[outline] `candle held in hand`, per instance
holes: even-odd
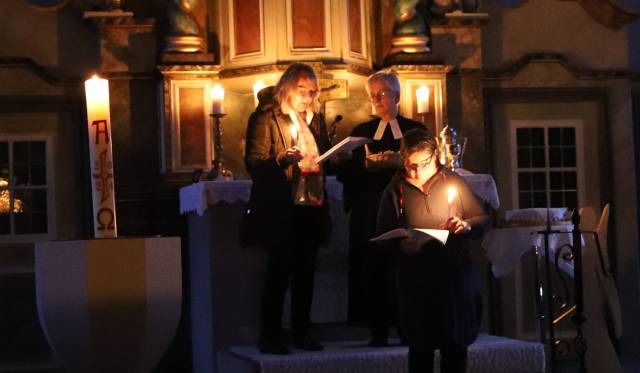
[[[447,191],[448,209],[447,217],[448,219],[452,217],[451,212],[451,208],[456,195],[456,191],[455,187],[451,186],[450,186]]]
[[[296,125],[294,124],[292,124],[289,128],[293,144],[293,146],[297,146],[298,144],[298,130]]]

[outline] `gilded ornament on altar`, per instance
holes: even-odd
[[[429,52],[427,30],[425,22],[421,14],[416,10],[416,6],[420,3],[420,0],[396,0],[392,2],[393,6],[393,13],[396,20],[394,24],[391,53],[392,54],[401,52],[406,53],[420,53]]]
[[[169,21],[171,25],[169,36],[165,38],[166,45],[165,52],[172,53],[190,53],[201,52],[204,50],[203,46],[204,40],[200,35],[200,27],[194,15],[194,10],[198,4],[198,0],[174,0],[175,6],[170,8],[169,13]]]

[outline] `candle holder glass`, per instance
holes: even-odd
[[[210,114],[213,119],[212,128],[213,156],[211,169],[207,175],[207,180],[212,180],[220,178],[225,180],[232,177],[231,171],[224,168],[222,154],[223,145],[222,144],[222,118],[227,115],[223,113]]]

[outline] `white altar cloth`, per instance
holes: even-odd
[[[245,201],[249,200],[252,181],[248,179],[243,180],[221,181],[206,181],[200,182],[181,188],[179,192],[180,202],[180,214],[186,214],[190,212],[195,212],[199,215],[202,216],[209,205],[214,205],[222,201],[229,203],[235,202],[239,200]],[[461,175],[469,185],[474,194],[475,194],[495,209],[499,208],[500,205],[495,182],[492,176],[488,174],[467,174]],[[326,189],[329,197],[339,201],[342,200],[342,183],[338,182],[335,176],[327,176],[326,181]]]
[[[544,255],[544,235],[535,233],[545,229],[545,226],[529,226],[525,227],[495,228],[489,231],[482,240],[482,246],[485,250],[487,259],[492,263],[491,271],[497,279],[509,273],[519,264],[521,256],[526,252],[532,249],[533,246],[539,246],[541,255]],[[557,249],[566,244],[572,244],[572,236],[570,232],[574,226],[570,224],[555,224],[550,229],[555,230],[564,231],[568,233],[555,234],[549,235],[549,248],[552,262],[555,263],[555,254]],[[568,262],[561,259],[559,267],[568,275],[573,276],[573,262]],[[584,236],[581,241],[584,248]]]
[[[252,181],[248,179],[243,180],[221,181],[208,181],[200,182],[184,187],[180,189],[180,214],[186,214],[190,212],[195,212],[199,215],[202,216],[209,205],[214,205],[221,201],[232,203],[241,200],[246,202],[249,201]],[[326,189],[329,197],[338,200],[342,200],[342,183],[338,182],[335,176],[327,176],[326,181]]]

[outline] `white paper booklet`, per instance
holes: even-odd
[[[410,237],[417,240],[422,244],[423,244],[433,239],[440,241],[443,245],[447,242],[449,231],[440,229],[429,229],[413,228],[409,229],[397,228],[396,229],[389,231],[369,240],[373,242],[388,240],[395,238],[405,238]]]
[[[323,154],[316,158],[315,161],[317,164],[323,162],[334,155],[343,152],[347,152],[365,144],[372,142],[372,140],[368,138],[364,137],[360,137],[348,136]]]

